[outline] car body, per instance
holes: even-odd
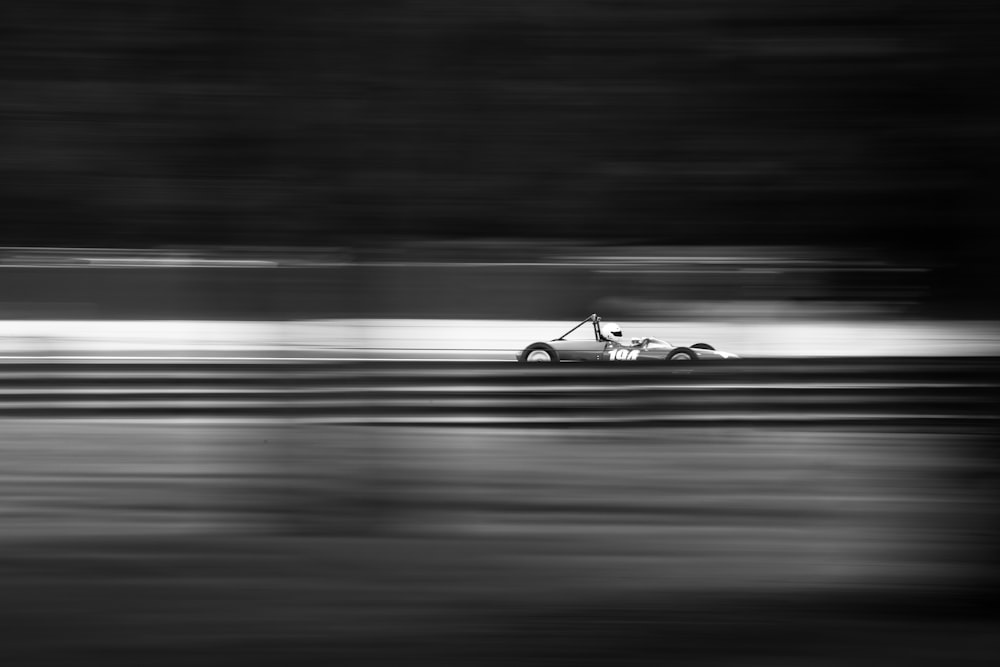
[[[600,326],[601,318],[594,313],[558,338],[548,341],[540,341],[530,344],[517,354],[517,360],[522,363],[591,362],[640,362],[651,361],[692,362],[706,360],[738,359],[737,355],[721,351],[706,343],[697,343],[687,347],[674,345],[662,339],[651,337],[633,338],[628,345],[602,337]],[[565,340],[568,336],[587,323],[592,324],[594,340]]]

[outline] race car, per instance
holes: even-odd
[[[641,338],[632,338],[628,345],[620,340],[622,335],[620,327],[613,323],[603,323],[596,313],[591,315],[558,338],[548,341],[531,343],[515,356],[520,363],[590,362],[597,361],[631,362],[650,361],[692,362],[706,360],[737,359],[737,355],[721,351],[706,343],[697,343],[687,347],[674,345],[661,339],[651,337]],[[593,328],[594,340],[584,339],[565,339],[589,322]]]

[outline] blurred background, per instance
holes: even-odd
[[[0,7],[0,568],[2,648],[21,664],[73,661],[210,664],[519,662],[657,664],[667,657],[696,664],[872,662],[986,662],[995,656],[994,574],[1000,278],[997,261],[998,10],[986,2],[655,2],[648,0],[464,3],[457,0],[245,3],[15,0]],[[623,325],[626,336],[652,335],[685,345],[703,340],[744,357],[743,363],[682,369],[521,368],[510,362],[527,343],[555,337],[594,311]]]

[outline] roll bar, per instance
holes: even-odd
[[[595,312],[576,325],[571,329],[555,340],[563,340],[569,335],[585,324],[589,322],[593,323],[595,335],[595,340],[600,340],[599,329],[599,323],[601,319]]]

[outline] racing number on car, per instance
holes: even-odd
[[[609,359],[613,361],[633,361],[637,359],[639,354],[639,350],[618,349],[611,352],[610,353]]]

